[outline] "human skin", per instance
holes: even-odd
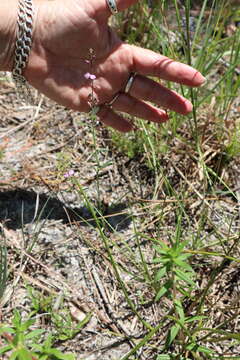
[[[133,130],[133,124],[127,120],[122,113],[125,113],[155,122],[165,122],[169,117],[162,108],[171,110],[185,115],[192,111],[192,104],[185,98],[161,84],[161,80],[167,80],[193,87],[202,85],[205,79],[198,71],[187,65],[172,60],[154,52],[122,42],[108,25],[108,19],[112,15],[105,0],[33,0],[34,8],[33,41],[28,63],[24,71],[24,75],[30,84],[51,99],[64,106],[78,111],[89,112],[91,108],[91,100],[89,104],[89,95],[93,92],[96,103],[101,106],[98,115],[99,119],[105,124],[123,132]],[[0,28],[0,70],[11,71],[13,67],[18,2],[14,0],[9,0],[0,4],[1,23]],[[134,4],[137,0],[116,0],[119,12]],[[124,88],[132,71],[137,74],[128,94],[124,93]],[[84,76],[88,72],[97,76],[93,82]],[[91,65],[89,62],[90,49],[94,50],[94,58]],[[110,108],[107,104],[120,92],[119,96]],[[158,82],[151,80],[148,76],[159,78]],[[149,102],[155,104],[150,106]]]

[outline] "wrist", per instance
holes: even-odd
[[[11,71],[13,67],[14,59],[15,46],[17,30],[18,0],[9,0],[7,1],[0,1],[0,14],[1,18],[0,25],[0,71]]]

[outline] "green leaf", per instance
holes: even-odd
[[[49,359],[48,355],[42,355],[44,356],[40,356],[39,359],[40,360],[48,360]]]
[[[181,321],[185,321],[185,317],[184,310],[182,304],[179,300],[176,299],[174,302],[176,310],[178,314]]]
[[[166,267],[164,267],[160,269],[157,273],[155,277],[155,281],[159,281],[166,273],[166,269],[167,271]]]
[[[175,258],[174,261],[175,264],[184,269],[190,271],[188,272],[193,272],[193,270],[191,266],[187,263],[179,259],[179,257],[177,258]]]
[[[72,338],[72,334],[67,335],[61,334],[57,336],[58,339],[62,341],[64,341]]]
[[[194,281],[192,281],[188,275],[189,274],[178,269],[175,269],[174,271],[178,278],[186,283],[188,283],[193,286],[195,287],[195,285]]]
[[[198,345],[199,344],[194,343],[190,343],[186,348],[188,350],[196,352],[200,352],[208,354],[212,354],[215,352],[210,349],[206,347]]]
[[[75,332],[76,330],[77,332],[81,329],[88,323],[92,316],[92,313],[91,312],[87,314],[84,319],[77,324]]]
[[[175,359],[180,360],[189,360],[191,359],[181,356],[179,358],[179,354],[171,353],[171,355],[164,354],[158,355],[157,359],[155,360],[171,360]]]
[[[184,261],[190,257],[194,256],[193,255],[189,253],[184,253],[180,255],[179,254],[178,258],[183,261]]]
[[[155,298],[155,301],[158,301],[163,295],[167,293],[172,286],[172,280],[168,280],[160,289],[157,294]]]
[[[52,355],[56,357],[57,359],[62,360],[75,360],[75,356],[72,354],[63,354],[60,350],[56,349],[50,349],[46,352],[50,355]]]
[[[35,351],[42,352],[43,352],[43,345],[35,344],[36,343],[32,344],[31,348]]]
[[[159,258],[154,258],[152,261],[154,264],[159,263],[163,262],[162,261],[162,259],[158,257]]]
[[[18,310],[15,309],[14,312],[14,316],[12,322],[15,327],[18,328],[21,326],[21,316]]]
[[[208,354],[214,354],[214,351],[206,347],[202,346],[198,346],[198,350],[196,351],[202,352]]]
[[[26,338],[24,339],[31,339],[40,335],[46,331],[43,329],[37,329],[32,331],[24,337]]]
[[[168,252],[170,248],[163,243],[161,241],[161,247],[157,245],[153,245],[153,247],[158,253],[163,254],[167,252],[167,250]]]
[[[51,347],[53,343],[53,337],[51,333],[49,336],[47,336],[46,340],[44,342],[44,347],[47,348],[51,348]]]
[[[25,321],[25,322],[21,324],[20,329],[21,331],[25,331],[29,329],[29,327],[33,325],[34,324],[36,320],[32,318],[33,319],[29,319]]]
[[[30,352],[27,349],[23,348],[19,350],[18,351],[18,359],[21,360],[32,360],[32,356]]]
[[[181,328],[179,324],[174,324],[176,325],[172,326],[167,336],[165,347],[166,348],[168,348],[172,343],[176,337],[180,329]]]
[[[190,318],[186,318],[185,321],[187,323],[196,321],[205,319],[208,317],[206,316],[194,316]]]
[[[172,259],[169,257],[164,257],[164,255],[161,259],[161,263],[163,264],[172,263]]]
[[[1,327],[0,330],[0,334],[5,333],[11,333],[11,334],[15,333],[15,330],[13,328],[7,327]]]
[[[12,346],[11,345],[7,345],[1,348],[0,349],[0,354],[3,354],[7,352],[12,349]]]
[[[104,163],[99,166],[100,169],[102,169],[111,165],[112,165],[112,161],[108,161]]]
[[[11,355],[9,359],[9,360],[13,360],[17,359],[19,352],[18,351],[14,351]]]

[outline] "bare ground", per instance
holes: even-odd
[[[61,304],[62,298],[70,311],[73,321],[77,324],[88,313],[92,313],[91,319],[79,334],[72,339],[55,344],[63,350],[76,352],[78,360],[108,360],[119,359],[143,338],[147,332],[135,313],[131,310],[119,288],[103,242],[86,201],[71,182],[71,178],[65,178],[64,174],[70,169],[74,170],[76,178],[88,196],[108,222],[104,229],[104,234],[119,266],[121,276],[140,315],[153,326],[157,325],[169,310],[169,299],[163,299],[160,304],[153,301],[154,295],[142,272],[139,244],[150,270],[152,267],[152,244],[142,234],[168,242],[169,236],[174,233],[177,220],[175,211],[178,203],[177,195],[169,195],[160,172],[157,182],[154,172],[147,167],[143,156],[130,159],[114,147],[108,130],[96,125],[99,160],[104,166],[96,176],[96,159],[94,155],[94,140],[89,119],[84,115],[64,109],[43,98],[39,99],[39,107],[25,106],[20,103],[11,84],[2,78],[0,90],[0,113],[1,117],[0,138],[0,216],[1,236],[7,240],[9,271],[8,284],[2,302],[2,321],[7,322],[16,306],[25,314],[32,310],[26,283],[45,296],[51,295],[55,299],[54,312],[63,312]],[[162,170],[177,193],[184,189],[188,195],[183,200],[187,214],[183,238],[193,241],[204,208],[206,212],[206,219],[199,235],[205,245],[203,250],[207,251],[210,244],[216,243],[216,251],[222,251],[221,239],[229,237],[228,249],[232,247],[230,254],[239,257],[238,243],[239,231],[239,202],[220,184],[215,185],[216,195],[208,195],[202,169],[188,144],[191,140],[186,124],[179,130],[186,141],[179,141],[180,137],[167,139],[172,151],[161,155]],[[198,286],[192,303],[185,304],[186,312],[191,313],[195,302],[203,293],[214,271],[218,271],[217,280],[207,296],[204,312],[208,317],[208,327],[216,327],[225,321],[229,331],[239,332],[239,266],[236,262],[224,261],[219,257],[211,258],[196,256],[194,264],[198,279]],[[206,163],[214,170],[219,167],[222,178],[240,199],[238,159],[222,163],[222,149],[212,129],[211,122],[217,119],[208,119],[208,113],[203,111],[199,125],[204,137],[202,144]],[[164,341],[169,324],[138,354],[136,359],[154,359]],[[230,346],[227,341],[210,345],[220,354],[239,355],[239,346]],[[40,316],[37,325],[54,332],[53,326],[46,316]],[[231,121],[237,120],[239,100],[234,103]],[[136,238],[136,229],[140,236]]]

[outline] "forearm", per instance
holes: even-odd
[[[0,71],[11,71],[13,67],[14,57],[14,53],[16,38],[18,4],[18,0],[1,0],[0,3]]]

